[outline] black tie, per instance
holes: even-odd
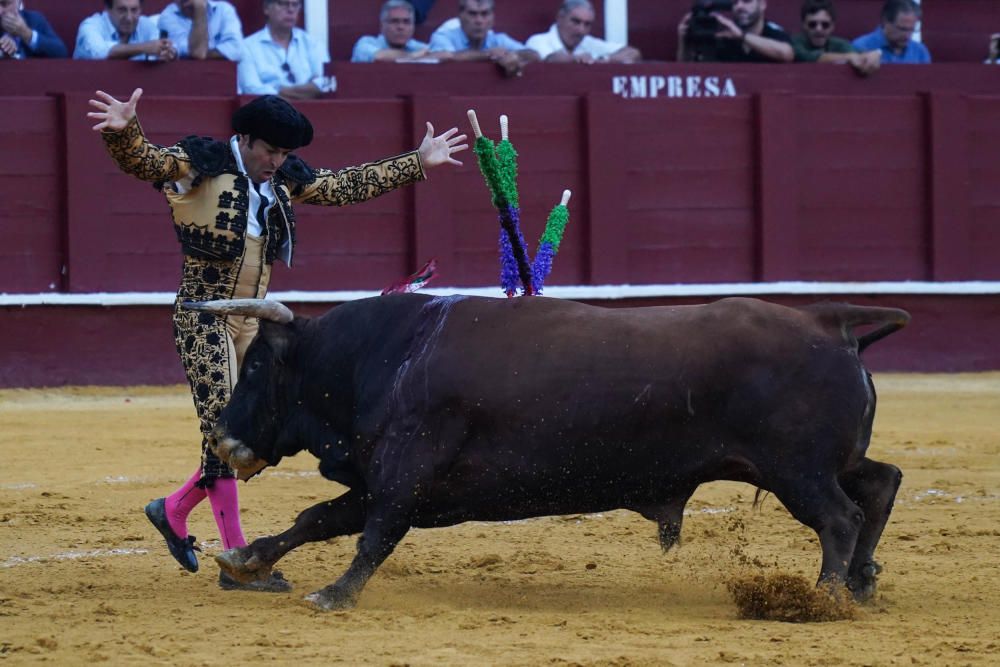
[[[265,216],[265,211],[269,200],[261,193],[260,184],[254,182],[253,186],[259,197],[259,204],[256,215],[257,215],[257,220],[261,227],[261,234],[262,236],[266,235],[266,230],[267,228]]]

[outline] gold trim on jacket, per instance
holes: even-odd
[[[195,164],[202,165],[185,150],[183,141],[169,147],[152,144],[145,136],[138,120],[135,116],[122,131],[102,131],[102,138],[111,156],[123,172],[162,186],[171,209],[176,233],[186,255],[209,259],[234,259],[242,255],[247,225],[250,181],[235,167],[235,159],[229,161],[215,173],[200,172]],[[265,257],[268,264],[280,257],[290,264],[295,241],[295,219],[291,203],[338,206],[363,202],[403,186],[427,178],[416,150],[401,155],[336,171],[310,168],[297,157],[289,156],[289,167],[293,163],[304,169],[296,171],[282,169],[270,180],[277,201],[271,208],[265,231],[267,239]],[[192,177],[191,190],[180,192],[171,184]],[[218,144],[225,143],[224,150],[231,151],[228,142],[208,142]]]

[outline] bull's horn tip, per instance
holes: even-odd
[[[571,197],[571,192],[569,189],[565,189],[562,194],[560,205],[565,206],[567,205]]]
[[[502,140],[507,140],[509,136],[509,120],[507,114],[501,114],[500,119],[501,136]]]

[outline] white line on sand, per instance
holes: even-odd
[[[45,563],[50,561],[67,560],[73,560],[85,558],[147,554],[148,550],[140,548],[118,548],[114,549],[99,549],[88,551],[75,551],[39,556],[13,556],[0,563],[0,568],[7,568],[32,563]]]

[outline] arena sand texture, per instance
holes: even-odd
[[[701,487],[690,503],[681,548],[663,556],[652,524],[627,511],[412,531],[368,585],[356,610],[323,614],[308,607],[301,597],[340,576],[353,552],[354,537],[304,546],[280,565],[297,589],[288,596],[223,591],[216,586],[218,538],[206,503],[192,516],[191,531],[203,540],[202,571],[191,576],[175,565],[141,511],[146,501],[176,486],[195,466],[197,427],[184,387],[0,391],[0,663],[203,665],[254,663],[377,665],[1000,665],[1000,373],[950,376],[876,375],[880,398],[871,455],[902,467],[905,477],[878,555],[884,566],[878,599],[850,621],[801,624],[740,620],[725,585],[735,577],[759,573],[816,576],[821,556],[815,534],[792,519],[772,496],[759,511],[752,508],[753,487],[718,482]],[[302,454],[241,488],[248,536],[270,533],[286,528],[300,509],[340,491],[315,473],[313,461]]]

